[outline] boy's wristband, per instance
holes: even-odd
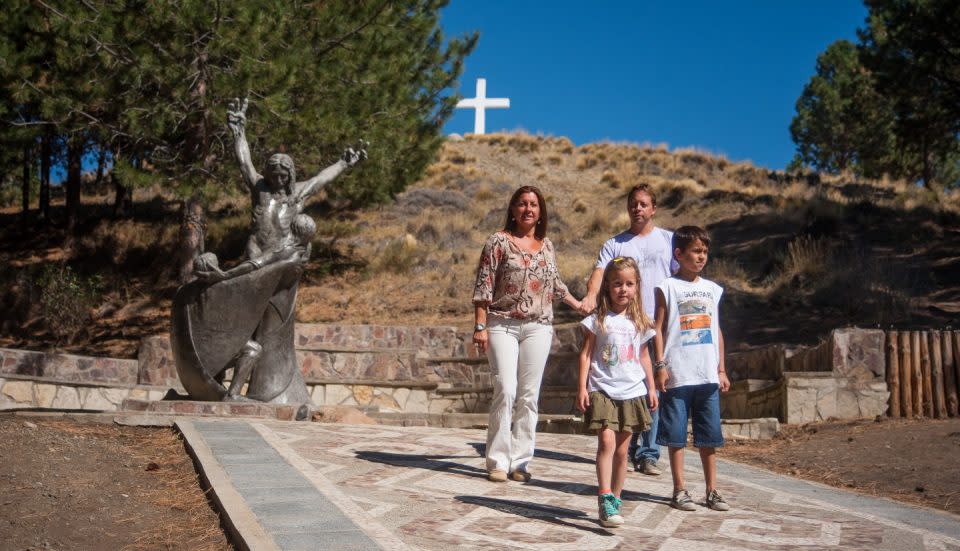
[[[659,360],[661,361],[656,361],[653,366],[654,370],[655,373],[664,370],[666,367],[666,361],[664,360]]]

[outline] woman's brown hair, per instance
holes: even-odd
[[[548,220],[547,207],[542,193],[536,186],[522,186],[514,192],[508,204],[504,226],[504,230],[512,233],[516,228],[517,224],[512,214],[512,208],[522,194],[531,193],[536,195],[540,211],[540,217],[535,227],[535,236],[539,241],[545,238],[547,231]]]

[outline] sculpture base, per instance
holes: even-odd
[[[127,412],[134,412],[196,416],[237,417],[249,417],[292,421],[297,420],[309,421],[315,410],[312,404],[308,403],[299,405],[252,402],[210,402],[186,400],[162,400],[126,399],[122,401],[121,410]]]

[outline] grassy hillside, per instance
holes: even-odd
[[[641,179],[654,185],[658,194],[657,224],[670,229],[689,222],[707,226],[714,239],[707,275],[726,287],[722,323],[730,348],[774,342],[810,343],[838,325],[939,326],[960,324],[960,199],[957,194],[934,194],[901,182],[865,181],[848,176],[788,175],[696,151],[635,144],[589,144],[576,148],[568,139],[496,134],[448,142],[423,178],[392,204],[357,212],[342,212],[322,200],[307,208],[319,223],[314,256],[299,293],[299,321],[342,321],[347,323],[470,324],[474,269],[484,238],[502,225],[506,203],[515,187],[531,183],[544,191],[550,211],[550,236],[557,246],[561,274],[577,295],[581,295],[602,241],[627,227],[625,192]],[[116,222],[102,218],[89,220],[88,236],[63,247],[56,229],[39,233],[17,227],[15,213],[1,214],[0,261],[12,268],[4,276],[0,345],[40,348],[56,343],[63,348],[97,354],[133,355],[139,336],[164,331],[173,284],[167,266],[177,230],[176,205],[150,192],[140,192],[136,220]],[[208,222],[208,248],[226,260],[240,257],[249,219],[247,199],[239,195],[211,206]],[[64,312],[72,299],[49,291],[50,284],[71,277],[93,319],[76,332],[58,330],[42,317],[44,307]],[[45,267],[64,260],[72,269],[67,273]],[[560,320],[575,320],[574,312],[560,305]]]

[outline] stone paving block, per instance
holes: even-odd
[[[273,450],[265,450],[261,453],[218,453],[217,457],[221,464],[225,466],[242,465],[246,466],[255,465],[268,465],[273,463],[280,458],[276,453],[268,453]]]
[[[282,549],[292,551],[306,550],[313,551],[320,549],[332,551],[379,551],[383,549],[375,543],[361,531],[357,530],[333,532],[328,531],[296,533],[286,533],[275,536],[275,541]]]
[[[292,513],[273,514],[262,513],[261,509],[267,506],[260,505],[251,507],[266,528],[280,533],[306,531],[346,531],[357,530],[355,523],[344,515],[338,510],[325,513],[321,512],[313,514],[298,508]]]
[[[252,439],[237,438],[235,439],[223,439],[207,442],[212,451],[219,453],[232,453],[238,451],[254,456],[261,453],[268,453],[270,449],[261,442],[257,442]]]
[[[274,487],[280,489],[301,487],[309,483],[302,476],[289,472],[281,472],[265,471],[254,473],[249,471],[245,468],[235,466],[227,472],[235,486],[239,489],[251,488]]]
[[[282,493],[278,492],[272,488],[267,487],[261,488],[249,488],[244,491],[244,496],[246,500],[251,507],[263,504],[286,503],[314,503],[317,499],[317,491],[312,485],[285,489]]]

